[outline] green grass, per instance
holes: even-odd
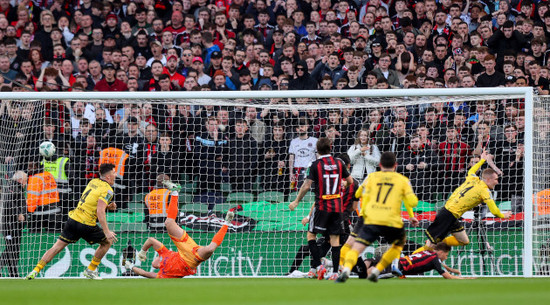
[[[501,305],[514,304],[529,305],[548,304],[550,297],[550,278],[525,279],[521,278],[495,278],[459,281],[446,280],[438,278],[418,278],[382,280],[376,284],[357,279],[350,279],[346,284],[337,284],[333,282],[303,279],[222,279],[188,278],[176,280],[112,279],[97,281],[78,279],[25,281],[21,280],[0,280],[0,304],[30,304],[37,305],[54,304],[58,305],[71,304],[81,305],[90,304],[98,305],[117,304],[149,304],[153,305],[184,304],[238,304],[242,305],[253,304],[327,304],[340,305],[371,304],[375,305],[384,304],[439,304],[445,305],[456,304],[466,305],[485,304],[494,304]]]

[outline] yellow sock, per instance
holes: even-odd
[[[339,263],[342,267],[344,264],[345,258],[347,254],[351,249],[351,247],[350,245],[346,243],[341,247],[340,254],[340,261]]]
[[[399,258],[403,247],[401,246],[392,245],[392,247],[385,252],[382,257],[380,261],[376,266],[376,268],[380,271],[382,271],[391,264],[393,260]]]
[[[412,254],[414,254],[424,251],[433,250],[433,249],[427,246],[422,246],[424,247],[421,247],[414,251]]]
[[[40,260],[37,264],[35,268],[33,270],[37,272],[39,272],[44,268],[47,263],[42,260]]]
[[[91,263],[89,264],[88,269],[92,271],[95,271],[100,263],[101,260],[94,256],[92,259]]]
[[[451,235],[451,236],[446,237],[442,242],[443,242],[452,247],[455,246],[460,246],[464,244],[459,241],[458,241],[456,237]]]
[[[356,264],[359,256],[359,252],[356,250],[351,249],[347,252],[346,257],[344,263],[344,267],[349,268],[350,271]]]

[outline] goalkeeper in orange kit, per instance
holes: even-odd
[[[139,275],[149,278],[179,278],[195,274],[198,266],[204,261],[208,259],[221,244],[224,238],[228,228],[228,223],[231,222],[234,216],[234,212],[229,211],[226,216],[226,222],[216,234],[209,245],[205,246],[200,246],[175,222],[178,212],[178,192],[182,186],[165,180],[164,184],[172,192],[170,202],[167,211],[167,216],[165,224],[168,234],[177,248],[177,252],[168,250],[161,242],[154,238],[150,237],[145,242],[137,256],[140,261],[145,261],[148,249],[152,247],[159,255],[151,264],[154,268],[159,269],[158,273],[146,271],[133,265],[130,261],[125,260],[123,263],[126,269],[130,270]]]

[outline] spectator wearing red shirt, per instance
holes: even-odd
[[[123,82],[115,78],[115,66],[109,63],[104,66],[103,69],[104,78],[97,82],[94,88],[95,91],[128,91],[127,85]]]
[[[442,177],[448,181],[444,187],[444,192],[450,192],[456,188],[464,178],[466,174],[467,162],[469,156],[471,155],[472,151],[469,145],[461,141],[458,137],[458,131],[453,127],[451,126],[446,129],[446,140],[439,144],[438,148],[440,159]]]
[[[168,31],[172,33],[174,37],[175,36],[182,33],[186,31],[186,29],[183,22],[184,22],[184,17],[182,12],[180,11],[174,11],[171,16],[171,25],[165,28],[164,31]]]
[[[174,55],[172,55],[167,58],[167,63],[164,69],[163,73],[169,75],[171,83],[178,89],[182,88],[185,80],[185,77],[181,74],[177,72],[178,62],[178,58]]]

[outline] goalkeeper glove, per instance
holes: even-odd
[[[127,260],[124,262],[124,266],[127,270],[131,271],[134,266],[134,265],[131,261]]]
[[[140,250],[137,255],[137,258],[142,262],[146,261],[147,257],[147,252],[143,250]]]

